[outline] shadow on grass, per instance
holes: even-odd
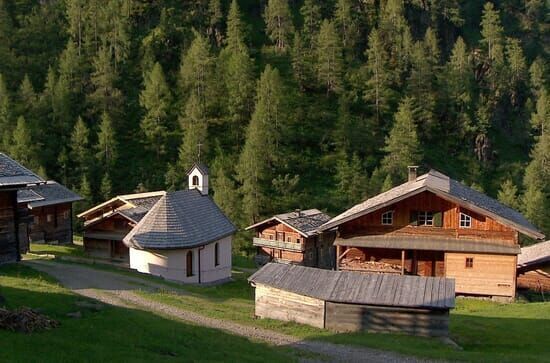
[[[24,305],[39,310],[43,313],[61,322],[61,326],[55,329],[27,335],[0,330],[0,339],[3,347],[0,351],[0,361],[15,362],[112,361],[138,362],[165,361],[256,361],[288,361],[293,359],[285,349],[279,349],[216,330],[167,319],[148,312],[105,305],[100,311],[90,311],[76,305],[77,301],[86,299],[73,294],[54,283],[52,279],[27,267],[21,265],[0,268],[0,280],[1,292],[6,299],[8,308],[13,309]],[[78,319],[67,317],[68,312],[81,311],[83,317]]]

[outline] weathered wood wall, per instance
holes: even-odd
[[[123,244],[122,240],[125,235],[130,232],[133,227],[129,220],[118,215],[114,215],[90,226],[85,227],[83,242],[86,253],[93,257],[106,258],[116,258],[125,260],[129,260],[129,249]],[[112,237],[103,238],[91,237],[95,233],[108,233],[112,235]]]
[[[483,216],[463,208],[455,204],[445,200],[430,192],[424,192],[395,204],[345,223],[339,227],[341,237],[346,238],[361,235],[395,234],[408,235],[425,235],[455,238],[484,239],[502,243],[511,244],[517,243],[517,232],[511,228],[504,225],[488,217]],[[422,226],[410,226],[410,211],[423,211],[442,212],[442,227]],[[468,228],[459,228],[459,215],[461,211],[472,217],[472,226]],[[388,210],[394,210],[393,225],[381,225],[381,215]]]
[[[545,265],[541,266],[536,266],[529,270],[524,272],[520,273],[517,278],[517,287],[523,289],[528,289],[538,291],[550,292],[550,262]]]
[[[446,277],[455,279],[455,290],[457,294],[472,294],[485,295],[504,296],[511,297],[515,296],[516,268],[516,256],[466,253],[446,253],[445,260],[445,275]],[[473,258],[473,267],[466,267],[466,258]]]
[[[60,244],[68,244],[72,243],[72,226],[71,203],[62,204],[42,207],[31,209],[30,212],[33,217],[33,221],[29,226],[29,237],[31,242],[44,242],[49,243],[55,241]]]
[[[313,326],[319,328],[324,328],[324,316],[325,302],[321,300],[308,297],[285,291],[260,284],[257,284],[255,290],[255,314],[257,317],[274,319],[285,321],[292,321]]]
[[[0,264],[4,263],[17,261],[18,257],[16,233],[16,228],[15,215],[17,206],[16,205],[16,191],[0,191]]]
[[[339,332],[351,332],[360,331],[401,333],[414,335],[443,337],[448,336],[449,322],[449,310],[411,309],[392,307],[386,307],[326,302],[326,328]]]

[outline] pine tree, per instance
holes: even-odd
[[[355,153],[348,162],[346,155],[342,156],[336,167],[336,193],[342,208],[348,208],[364,199],[366,196],[368,181],[362,168],[360,159]]]
[[[111,179],[109,175],[109,173],[105,173],[102,178],[101,180],[100,191],[99,193],[102,200],[109,200],[112,196],[112,186]]]
[[[321,8],[316,0],[305,0],[300,10],[303,20],[302,36],[306,44],[308,44],[312,49],[315,45],[315,41],[321,25],[322,17],[321,12]]]
[[[217,46],[221,46],[222,42],[222,35],[221,28],[223,16],[221,4],[220,0],[210,0],[208,7],[208,13],[209,15],[207,32],[208,36],[212,38]]]
[[[522,198],[523,210],[525,217],[544,233],[546,234],[550,233],[550,214],[549,210],[550,204],[548,201],[550,199],[550,195],[543,192],[538,186],[528,186]]]
[[[247,131],[245,144],[237,166],[237,178],[241,185],[240,191],[243,198],[242,202],[245,222],[256,221],[261,214],[266,194],[266,186],[272,179],[272,170],[277,160],[280,125],[284,116],[283,111],[283,98],[284,92],[279,72],[268,65],[261,76],[257,87],[255,108]]]
[[[266,32],[270,40],[275,43],[277,51],[285,51],[291,39],[291,35],[294,31],[294,27],[292,19],[292,15],[288,4],[288,0],[268,0],[268,3],[264,11],[264,18],[266,25]]]
[[[213,161],[212,175],[213,179],[211,184],[215,187],[213,197],[214,201],[235,225],[239,222],[241,214],[239,208],[240,203],[238,196],[238,191],[232,176],[231,164],[220,155]]]
[[[311,72],[310,52],[306,48],[301,35],[298,31],[294,35],[293,44],[291,50],[291,62],[294,76],[299,85],[301,90],[305,91],[310,84],[311,80]]]
[[[161,66],[157,61],[149,74],[145,77],[144,88],[141,92],[140,97],[140,105],[145,109],[145,114],[141,122],[141,127],[146,137],[147,143],[155,152],[158,160],[165,151],[165,142],[167,138],[169,123],[169,114],[171,105],[172,97]]]
[[[213,84],[214,60],[210,52],[210,48],[207,39],[200,34],[196,33],[193,41],[181,61],[180,70],[180,85],[182,94],[186,95],[193,93],[203,107],[207,107],[207,103],[211,103],[212,90]]]
[[[516,209],[519,207],[518,198],[518,190],[517,188],[511,179],[506,179],[501,185],[497,195],[498,200],[504,204],[512,208]]]
[[[382,161],[382,165],[384,169],[391,177],[394,183],[401,181],[405,178],[408,165],[416,165],[421,159],[420,144],[417,135],[415,120],[413,114],[413,101],[409,98],[404,98],[401,102],[394,118],[394,124],[386,140],[386,145],[384,150],[387,154]]]
[[[103,113],[98,136],[98,142],[96,148],[96,157],[103,169],[108,173],[113,171],[117,161],[118,155],[118,146],[114,129],[111,118],[108,113]]]
[[[388,48],[389,54],[389,59],[392,71],[396,80],[400,80],[402,76],[408,68],[410,60],[409,57],[413,43],[410,29],[404,14],[405,14],[404,2],[401,0],[388,0],[382,8],[380,15],[379,25],[379,29],[385,44]]]
[[[0,74],[9,75],[17,65],[16,62],[16,56],[14,53],[12,44],[14,37],[13,38],[14,28],[10,14],[8,13],[5,0],[0,0],[0,59],[2,60],[0,63]]]
[[[90,154],[89,145],[89,130],[80,116],[78,118],[71,135],[70,146],[70,153],[69,158],[72,162],[73,168],[70,173],[72,178],[70,180],[70,185],[76,185],[80,182],[83,175],[87,173],[89,169],[90,159],[89,152]]]
[[[12,127],[11,120],[10,99],[6,84],[1,73],[0,76],[0,146],[3,146],[3,148],[7,148],[11,134]]]
[[[550,183],[548,182],[550,179],[550,133],[544,132],[538,139],[531,153],[531,161],[525,171],[524,179],[523,183],[526,189],[523,197],[524,211],[526,217],[546,233],[550,233]]]
[[[536,104],[535,112],[532,113],[531,118],[531,124],[534,129],[538,131],[539,135],[550,132],[550,98],[546,90],[542,89],[538,98]]]
[[[510,101],[513,106],[517,106],[517,105],[522,97],[522,93],[526,92],[527,70],[527,64],[519,40],[508,37],[506,47],[506,54],[508,74],[508,80],[510,91]]]
[[[66,5],[67,10],[66,10],[68,22],[69,24],[68,28],[68,32],[74,42],[77,44],[78,54],[82,56],[83,40],[83,36],[84,26],[86,19],[86,8],[87,0],[74,0],[72,1],[68,1]]]
[[[108,113],[113,117],[117,118],[122,113],[123,97],[122,92],[115,86],[118,78],[113,65],[109,49],[105,47],[101,47],[93,61],[93,72],[91,75],[91,82],[94,90],[88,96],[88,100],[92,105],[96,113],[100,114],[104,113]]]
[[[545,62],[538,56],[532,63],[529,69],[530,81],[530,85],[533,93],[537,95],[543,90],[545,89],[545,75],[546,69]]]
[[[241,19],[241,13],[238,4],[237,0],[232,0],[229,11],[227,19],[226,44],[227,42],[226,49],[232,51],[236,51],[241,50],[242,47],[245,46],[245,31],[244,26]]]
[[[503,51],[503,28],[501,24],[499,11],[495,9],[493,3],[487,2],[484,6],[481,23],[481,34],[482,36],[481,43],[486,46],[488,58],[490,60],[498,60],[502,59]]]
[[[59,60],[59,79],[63,79],[67,84],[71,93],[79,93],[83,91],[84,85],[84,69],[83,58],[79,55],[78,50],[75,44],[71,39],[67,43],[66,47],[62,53]]]
[[[356,46],[357,40],[359,33],[358,25],[354,15],[353,0],[337,0],[334,17],[334,21],[338,32],[341,36],[341,40],[344,48],[353,50]]]
[[[17,110],[17,114],[24,116],[27,121],[33,121],[30,122],[31,128],[35,128],[36,126],[34,121],[37,116],[35,112],[37,108],[38,97],[30,80],[28,76],[29,75],[25,75],[23,80],[20,85],[18,90],[17,97],[18,105]]]
[[[189,99],[185,108],[185,113],[180,120],[180,123],[184,132],[183,142],[179,150],[178,168],[184,172],[190,168],[194,162],[199,162],[199,143],[200,145],[200,152],[203,156],[207,150],[207,145],[206,145],[208,129],[208,122],[205,114],[196,95],[193,94]],[[181,182],[185,182],[185,175],[181,175]]]
[[[28,168],[36,170],[40,167],[40,163],[38,160],[37,152],[35,144],[32,139],[30,131],[28,128],[24,117],[20,116],[17,121],[17,125],[13,133],[13,138],[9,146],[10,156]]]
[[[93,204],[94,199],[92,189],[86,174],[84,174],[81,179],[79,188],[78,189],[78,193],[82,198],[82,200],[75,203],[75,207],[74,209],[76,213],[82,212],[90,208]]]
[[[369,108],[372,108],[375,116],[376,122],[379,126],[381,120],[387,114],[390,109],[392,101],[395,92],[392,90],[393,78],[389,68],[389,56],[385,49],[380,33],[375,29],[370,32],[369,39],[368,48],[366,52],[367,59],[366,70],[367,77],[366,86],[364,94],[364,98]]]
[[[393,186],[393,182],[391,177],[389,173],[384,180],[384,181],[381,188],[381,192],[384,192],[390,190]]]
[[[343,61],[342,48],[334,24],[325,19],[321,26],[317,42],[318,46],[317,51],[317,74],[319,82],[327,90],[327,94],[340,92],[342,85]]]

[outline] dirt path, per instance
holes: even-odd
[[[158,284],[139,278],[107,271],[103,271],[80,265],[72,264],[64,264],[42,260],[31,260],[24,263],[39,271],[49,274],[58,280],[61,284],[77,293],[115,306],[132,307],[156,313],[199,325],[222,330],[237,335],[279,346],[287,346],[319,355],[323,358],[331,361],[354,362],[416,362],[420,360],[394,353],[367,348],[306,340],[268,330],[240,324],[234,322],[207,317],[199,314],[147,299],[135,293],[136,290],[156,290],[160,288],[167,289],[166,285]]]

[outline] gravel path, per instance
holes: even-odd
[[[380,350],[307,340],[265,329],[239,324],[234,322],[207,317],[199,314],[147,299],[138,295],[133,291],[140,290],[150,290],[167,289],[167,285],[159,284],[139,278],[107,271],[103,271],[80,265],[72,264],[63,264],[42,260],[31,260],[24,263],[55,278],[64,286],[79,294],[116,306],[131,307],[153,312],[202,326],[218,329],[237,335],[279,346],[287,346],[318,355],[323,360],[347,362],[418,362],[418,359]],[[309,361],[319,361],[319,359],[305,359]]]

